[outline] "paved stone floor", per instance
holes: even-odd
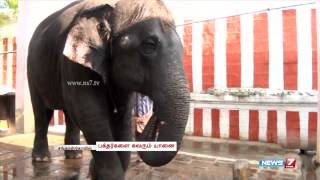
[[[315,180],[320,179],[320,170],[315,168],[311,162],[312,155],[298,155],[296,151],[291,151],[283,149],[275,145],[259,143],[252,143],[237,141],[230,141],[206,138],[186,137],[183,142],[182,149],[173,161],[166,166],[155,168],[149,167],[142,162],[134,152],[132,155],[130,167],[126,174],[126,180],[227,180],[237,179],[236,173],[233,168],[240,162],[245,162],[249,164],[245,174],[243,179],[256,180],[279,180]],[[64,160],[63,152],[55,150],[51,147],[52,161],[49,163],[40,163],[32,164],[31,157],[31,149],[34,134],[24,134],[20,135],[8,136],[0,138],[0,180],[89,180],[88,175],[88,166],[91,156],[90,151],[85,151],[82,159],[74,160]],[[293,157],[297,159],[297,166],[293,169],[267,169],[259,168],[258,161],[265,158],[284,158],[286,157]],[[63,136],[57,135],[49,135],[49,145],[57,145],[63,143]],[[81,143],[85,143],[83,139]]]

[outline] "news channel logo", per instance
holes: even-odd
[[[295,168],[296,164],[296,159],[294,158],[287,158],[285,159],[267,159],[259,160],[259,167],[262,168],[267,168],[265,167],[274,168],[282,168],[280,167],[289,168]]]

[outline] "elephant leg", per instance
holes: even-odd
[[[65,145],[80,145],[80,130],[76,124],[71,120],[69,115],[67,111],[64,110],[65,119],[66,127],[65,140]],[[82,157],[82,151],[80,150],[67,150],[64,152],[66,160],[67,159],[77,159]]]
[[[123,180],[124,178],[124,171],[121,165],[121,161],[120,160],[117,152],[108,152],[92,151],[93,159],[91,160],[90,167],[90,171],[91,179],[94,180],[106,179],[111,180]],[[102,125],[98,126],[89,126],[84,129],[81,128],[82,131],[85,137],[88,144],[96,144],[97,141],[114,141],[111,134],[110,133],[108,133],[112,131],[108,128],[100,128],[104,126]],[[106,122],[101,121],[104,123]]]
[[[113,121],[112,126],[113,124],[113,134],[116,142],[117,141],[131,141],[133,140],[132,133],[132,111],[134,100],[135,100],[133,95],[129,93],[122,92],[120,93],[122,98],[118,99],[118,113],[114,115]],[[122,166],[125,172],[127,170],[130,162],[131,152],[129,151],[119,151],[118,154],[121,161]],[[118,94],[121,91],[117,90]]]
[[[110,105],[111,101],[107,95],[105,85],[93,86],[68,86],[66,82],[69,81],[97,81],[102,82],[101,77],[87,68],[83,68],[77,64],[67,60],[62,62],[63,67],[66,68],[62,75],[62,80],[63,84],[62,89],[64,100],[64,106],[71,120],[74,120],[83,134],[88,145],[96,145],[96,141],[114,141],[114,137],[111,128],[112,113]],[[94,161],[90,173],[93,180],[124,180],[124,173],[118,153],[114,151],[96,151],[91,151]]]
[[[113,137],[110,125],[108,121],[108,115],[103,112],[105,111],[96,112],[97,106],[93,103],[88,103],[85,105],[91,106],[93,110],[89,110],[85,113],[81,113],[79,116],[79,111],[71,111],[67,110],[69,115],[70,119],[76,119],[80,129],[82,131],[88,145],[95,145],[97,141],[114,141],[114,137]],[[93,160],[90,166],[90,173],[92,180],[102,180],[106,179],[111,180],[124,180],[124,172],[117,152],[111,151],[112,152],[98,151],[91,151],[93,158]],[[102,114],[98,113],[102,112]]]
[[[117,130],[114,133],[115,141],[132,141],[131,125],[131,121],[129,120],[121,123],[118,128],[114,128]],[[119,151],[118,153],[122,166],[125,172],[127,170],[130,162],[131,152],[129,151]]]
[[[38,162],[49,161],[50,159],[50,155],[48,147],[48,142],[47,135],[49,123],[51,118],[53,114],[53,110],[46,107],[43,101],[40,96],[34,93],[35,91],[34,92],[31,86],[30,89],[31,96],[33,109],[34,113],[35,123],[35,135],[33,148],[32,153],[32,157],[33,161]]]

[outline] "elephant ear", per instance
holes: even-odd
[[[67,58],[66,59],[84,66],[91,69],[101,75],[105,81],[107,72],[106,72],[108,53],[108,43],[110,36],[111,29],[108,20],[111,14],[112,8],[108,5],[104,5],[97,7],[88,9],[81,12],[75,19],[73,24],[72,24],[66,39],[64,48],[63,53]]]

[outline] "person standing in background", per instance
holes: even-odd
[[[133,110],[133,121],[135,125],[135,132],[141,134],[146,125],[152,116],[153,114],[153,101],[147,96],[143,95],[139,93],[136,93],[135,96],[135,102]]]

